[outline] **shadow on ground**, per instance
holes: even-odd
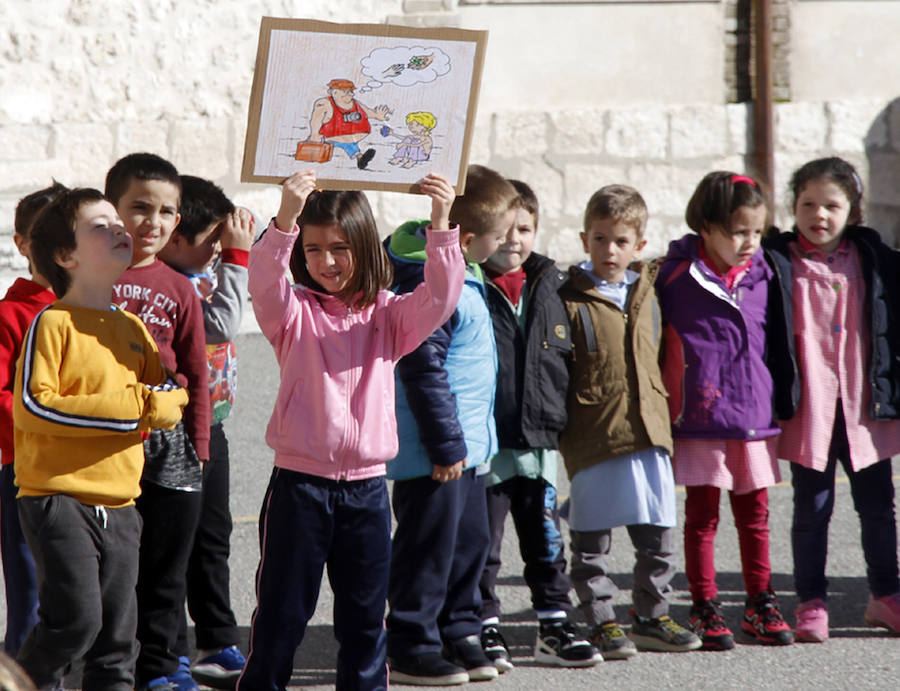
[[[829,607],[830,631],[833,638],[881,638],[891,635],[881,629],[868,628],[863,619],[868,595],[867,579],[859,577],[836,577],[829,580]],[[330,623],[309,626],[295,658],[291,686],[334,686],[337,645]],[[501,628],[517,666],[533,666],[531,660],[538,625],[532,609],[503,612]],[[736,633],[739,629],[745,598],[741,574],[733,572],[718,573],[719,596],[726,622]],[[779,606],[789,624],[794,624],[793,611],[797,604],[791,574],[774,573],[773,586],[779,596]],[[673,581],[675,592],[669,613],[683,626],[688,620],[690,599],[684,574],[678,574]],[[619,620],[627,629],[630,593],[633,583],[631,573],[616,573],[612,577],[620,589],[616,607]],[[525,588],[524,580],[518,575],[498,578],[498,585]],[[81,670],[76,670],[65,679],[65,688],[81,688]],[[247,653],[249,647],[249,627],[239,627],[239,647]],[[737,633],[738,644],[755,644],[752,638]],[[583,625],[582,619],[577,612],[574,617]],[[189,639],[194,638],[190,628]]]

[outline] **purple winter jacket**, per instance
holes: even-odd
[[[668,391],[673,437],[687,439],[762,439],[779,433],[773,411],[773,381],[765,361],[767,300],[772,273],[761,248],[752,258],[750,267],[730,292],[722,280],[699,259],[700,236],[690,233],[671,243],[656,282],[664,325],[662,376]]]

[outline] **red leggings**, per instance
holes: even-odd
[[[687,486],[686,493],[684,536],[685,567],[693,602],[713,599],[717,596],[714,543],[719,520],[720,488],[712,486]],[[743,577],[747,594],[753,596],[770,589],[771,571],[769,556],[768,497],[766,488],[745,494],[728,493],[739,539]]]

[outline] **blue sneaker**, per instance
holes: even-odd
[[[158,677],[147,682],[147,683],[137,687],[137,691],[175,691],[175,686],[171,683],[167,677]]]
[[[175,673],[166,677],[166,679],[174,691],[197,691],[199,686],[191,674],[190,663],[189,658],[180,655],[178,668]]]
[[[213,650],[199,651],[198,659],[192,664],[190,670],[196,680],[210,687],[221,689],[233,689],[240,674],[246,662],[246,658],[236,646],[232,645],[217,651]]]

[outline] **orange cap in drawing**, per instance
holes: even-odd
[[[352,81],[344,79],[332,79],[328,84],[328,89],[345,90],[355,90],[356,87]]]

